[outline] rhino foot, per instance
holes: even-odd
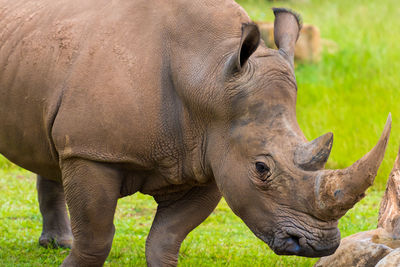
[[[39,206],[43,219],[43,224],[42,233],[39,239],[39,244],[44,247],[49,248],[56,248],[60,247],[71,248],[73,238],[71,230],[70,222],[66,208],[64,192],[62,184],[58,182],[44,178],[38,175],[37,178],[37,185]]]
[[[52,233],[42,233],[41,237],[39,239],[39,245],[46,248],[71,248],[72,246],[72,242],[73,238],[71,234],[66,234],[60,235]]]

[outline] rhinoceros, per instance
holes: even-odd
[[[332,147],[333,135],[328,133],[310,142],[305,137],[296,121],[296,102],[297,88],[293,62],[294,48],[301,26],[299,17],[288,9],[275,8],[274,37],[278,50],[268,49],[260,39],[260,32],[242,8],[232,0],[173,0],[167,1],[127,0],[0,0],[0,152],[13,162],[37,174],[37,184],[40,208],[43,218],[43,231],[39,241],[44,246],[52,243],[73,247],[61,266],[101,266],[108,256],[115,231],[113,219],[118,199],[139,192],[153,196],[159,205],[146,244],[146,259],[149,266],[176,266],[180,245],[188,233],[208,217],[223,196],[234,213],[277,254],[316,257],[332,254],[339,245],[340,236],[336,221],[364,196],[364,191],[372,184],[384,155],[391,127],[390,116],[376,146],[361,159],[348,168],[335,170],[324,169]],[[65,204],[71,217],[69,222]]]

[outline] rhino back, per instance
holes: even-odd
[[[0,6],[1,17],[0,24],[0,91],[0,151],[9,158],[18,164],[39,173],[51,165],[58,166],[58,152],[54,146],[52,136],[53,123],[58,114],[68,118],[61,124],[70,129],[64,134],[76,135],[75,131],[83,130],[87,135],[76,138],[83,138],[83,144],[91,143],[91,150],[96,150],[96,144],[90,139],[90,135],[97,134],[98,129],[104,132],[107,122],[113,121],[112,132],[116,132],[125,126],[124,117],[137,116],[144,111],[140,103],[149,102],[141,97],[139,85],[145,78],[150,84],[148,71],[140,58],[131,48],[142,45],[132,33],[139,29],[126,20],[126,1],[114,1],[114,5],[105,1],[43,1],[1,1]],[[129,111],[123,105],[129,101]],[[101,143],[106,143],[102,138]],[[98,117],[99,121],[93,121]],[[72,120],[70,125],[68,119]]]
[[[20,0],[0,0],[0,91],[0,152],[18,164],[42,175],[48,168],[58,170],[58,158],[81,157],[97,161],[129,163],[140,168],[151,168],[162,165],[182,168],[185,151],[193,149],[187,145],[188,140],[195,140],[202,133],[191,126],[191,101],[210,101],[213,91],[199,91],[198,84],[204,83],[204,77],[211,78],[210,73],[229,49],[221,45],[226,38],[233,47],[240,36],[240,24],[250,20],[234,1],[124,1],[89,0],[85,1],[49,0],[30,1]],[[172,171],[171,176],[181,175],[182,170]]]

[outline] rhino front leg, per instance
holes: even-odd
[[[69,218],[67,212],[63,188],[62,183],[46,179],[38,175],[37,178],[37,186],[39,206],[43,221],[42,233],[39,239],[39,245],[46,247],[71,247],[72,243],[72,235]]]
[[[157,199],[158,205],[156,215],[146,242],[146,259],[149,267],[170,266],[176,266],[178,261],[178,256],[181,243],[190,231],[191,231],[207,218],[217,205],[221,198],[221,194],[218,189],[215,183],[206,186],[194,187],[181,197],[175,200],[171,200],[164,196],[162,201]]]
[[[105,164],[81,160],[72,159],[62,163],[62,170],[64,190],[71,218],[72,233],[74,238],[71,251],[61,266],[102,266],[110,251],[115,230],[113,222],[114,215],[121,188],[121,176],[117,169]]]

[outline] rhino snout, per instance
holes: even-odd
[[[308,257],[320,257],[330,255],[334,253],[338,247],[340,243],[340,232],[336,227],[335,229],[325,230],[320,237],[315,236],[308,234],[310,233],[305,234],[300,231],[293,231],[293,229],[287,230],[282,233],[275,236],[274,239],[273,244],[270,245],[271,249],[278,255],[294,255]]]
[[[326,229],[313,229],[313,233],[304,229],[303,227],[296,227],[292,225],[288,227],[283,226],[277,227],[277,231],[273,233],[266,231],[263,233],[254,231],[255,235],[262,240],[278,255],[294,255],[308,257],[321,257],[333,254],[340,244],[340,232],[337,227]]]

